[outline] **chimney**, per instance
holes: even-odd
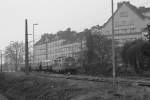
[[[117,4],[117,8],[120,8],[122,4],[122,2],[118,2]]]
[[[125,4],[130,4],[130,2],[128,1],[124,1],[122,2],[118,2],[117,7],[118,8],[119,8],[123,5],[121,4],[127,3]]]

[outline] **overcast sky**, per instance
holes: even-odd
[[[99,25],[103,25],[103,23],[107,21],[111,14],[111,0],[0,0],[0,49],[4,49],[10,42],[11,41],[24,41],[24,33],[25,27],[24,22],[25,24],[25,18],[29,19],[28,20],[29,26],[29,33],[32,34],[32,24],[34,23],[38,23],[39,25],[35,27],[35,34],[36,41],[40,36],[40,35],[47,32],[50,33],[55,33],[60,30],[64,30],[69,27],[74,30],[79,31],[81,31],[86,28],[90,28],[91,26],[99,24]],[[137,6],[144,6],[149,7],[150,5],[150,1],[148,0],[127,0],[129,1],[133,4]],[[124,0],[114,0],[115,8],[116,8],[117,1],[118,2]],[[32,41],[32,36],[29,36],[29,40]]]

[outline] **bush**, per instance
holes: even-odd
[[[95,64],[87,65],[84,66],[85,72],[85,74],[90,75],[96,76],[105,75],[106,76],[111,75],[112,69],[109,65],[102,65],[99,63]]]

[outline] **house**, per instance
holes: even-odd
[[[141,7],[137,7],[133,5],[129,2],[123,1],[125,2],[119,2],[117,6],[117,10],[115,11],[113,15],[114,17],[114,39],[119,42],[119,46],[122,46],[126,41],[130,41],[144,37],[142,33],[145,27],[146,28],[148,23],[149,25],[150,23],[150,8]],[[101,33],[109,37],[107,38],[111,38],[112,36],[112,15],[108,20],[103,26],[101,29]]]
[[[85,40],[83,40],[82,34],[76,34],[76,35],[73,40],[71,37],[71,40],[63,39],[59,38],[61,39],[56,39],[52,41],[49,41],[45,43],[46,42],[36,43],[34,46],[34,63],[38,63],[48,61],[52,63],[56,60],[56,59],[61,61],[62,60],[65,58],[70,57],[74,57],[72,58],[78,59],[80,57],[80,53],[85,49]],[[58,59],[59,58],[61,59]]]

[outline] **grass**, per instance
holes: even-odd
[[[150,100],[150,95],[149,97],[150,91],[150,89],[146,87],[133,86],[127,85],[117,85],[116,89],[115,91],[111,83],[98,83],[78,81],[68,80],[62,79],[58,79],[42,78],[32,75],[27,76],[25,75],[5,74],[0,74],[0,89],[3,94],[12,100]]]

